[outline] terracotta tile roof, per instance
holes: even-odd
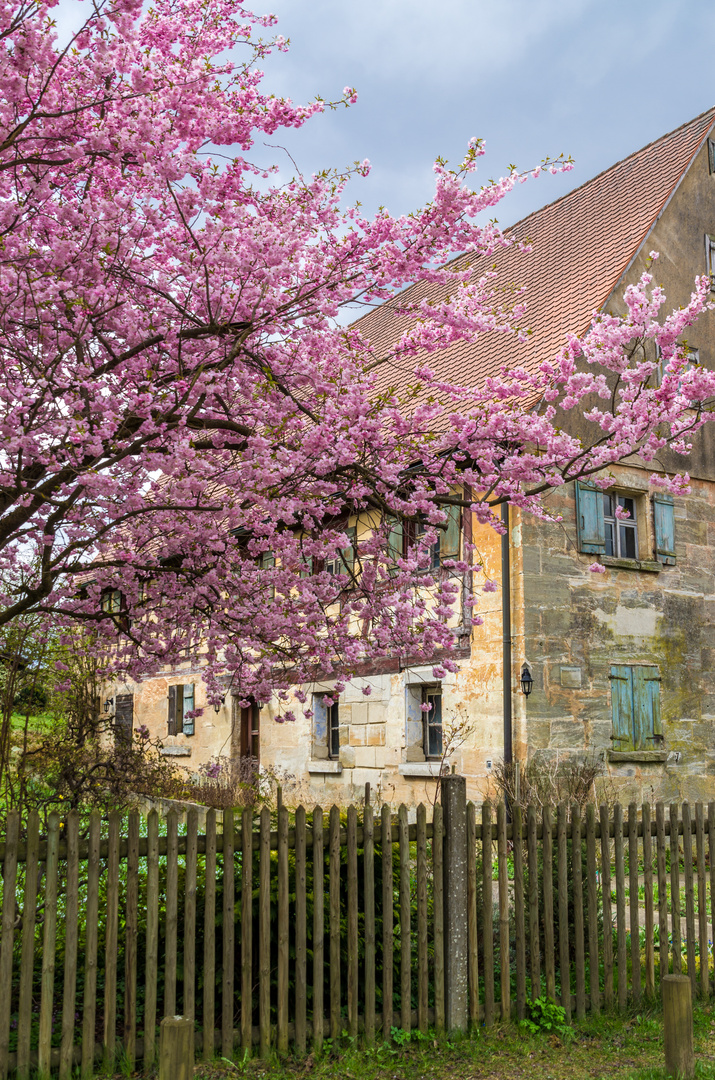
[[[580,334],[588,328],[593,310],[602,307],[622,276],[715,122],[715,107],[607,169],[572,192],[532,214],[505,231],[518,240],[530,239],[534,250],[526,255],[513,248],[502,249],[488,261],[496,264],[499,282],[526,286],[526,313],[521,321],[533,334],[521,345],[513,336],[491,332],[480,335],[476,342],[460,342],[430,356],[429,363],[442,377],[463,384],[474,384],[506,365],[533,368],[559,351],[569,330]],[[396,316],[389,301],[354,324],[369,338],[377,358],[384,357],[411,320]],[[394,363],[385,364],[379,375],[381,383],[392,386],[411,376],[415,362],[413,357],[401,373]],[[400,296],[401,301],[437,294],[436,287],[418,283]],[[475,268],[475,279],[484,271],[485,265]]]

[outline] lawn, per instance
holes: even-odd
[[[659,1080],[664,1079],[661,1012],[651,1007],[629,1015],[590,1017],[574,1025],[562,1037],[545,1031],[533,1035],[515,1025],[497,1025],[488,1032],[483,1029],[464,1039],[437,1039],[432,1036],[417,1036],[404,1045],[378,1046],[373,1049],[357,1049],[345,1041],[339,1048],[326,1043],[325,1052],[299,1060],[218,1061],[196,1068],[195,1076],[204,1080],[224,1080],[241,1076],[248,1080],[417,1080],[607,1080]],[[698,1078],[715,1080],[715,1009],[710,1005],[695,1008],[695,1044]]]

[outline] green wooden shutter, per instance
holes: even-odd
[[[674,540],[674,509],[672,497],[666,494],[657,494],[653,499],[656,557],[665,565],[674,565],[676,560]]]
[[[614,748],[618,750],[633,748],[634,728],[632,670],[629,666],[612,666],[610,676],[611,684],[612,718],[614,741]]]
[[[183,731],[185,735],[194,735],[195,731],[195,721],[193,717],[188,717],[186,713],[194,710],[194,684],[183,684],[183,696],[182,715]]]
[[[176,686],[171,684],[168,688],[168,734],[172,735],[176,734]]]
[[[662,725],[660,707],[660,685],[661,677],[657,668],[648,666],[633,667],[633,688],[635,735],[634,745],[639,749],[656,749],[655,735],[662,735]]]
[[[577,482],[575,487],[576,491],[576,510],[579,550],[584,553],[605,554],[605,530],[603,512],[603,495],[602,491],[593,487]]]
[[[440,555],[442,559],[447,558],[451,558],[458,559],[460,551],[460,507],[451,505],[444,508],[447,514],[447,526],[446,530],[440,534]]]

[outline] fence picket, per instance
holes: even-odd
[[[356,1038],[358,1031],[358,1011],[359,993],[358,970],[358,871],[357,848],[357,811],[355,805],[350,805],[347,814],[347,958],[348,964],[347,981],[348,1031],[351,1037]]]
[[[445,1022],[444,967],[444,917],[443,868],[443,812],[440,804],[436,802],[433,811],[432,862],[433,868],[433,912],[434,934],[434,993],[435,1027],[438,1033],[444,1032]]]
[[[143,1060],[145,1068],[150,1068],[154,1065],[156,1046],[157,988],[158,964],[159,905],[159,831],[158,814],[156,810],[151,810],[147,823],[147,880],[146,905],[145,985],[144,1026],[144,1047]]]
[[[613,927],[611,887],[610,825],[608,807],[602,804],[599,809],[601,841],[601,884],[603,931],[604,1004],[606,1008],[612,1007],[614,994],[613,977]]]
[[[639,868],[638,853],[638,826],[637,807],[635,802],[630,802],[628,809],[628,847],[629,869],[629,926],[631,950],[631,980],[633,999],[636,1005],[640,1004],[641,994],[641,981],[639,924],[638,872]]]
[[[484,1011],[485,1027],[491,1027],[494,1021],[494,963],[493,940],[493,880],[492,859],[493,855],[492,836],[492,805],[487,799],[482,806],[482,904],[484,987],[485,1000]]]
[[[407,1033],[411,1030],[411,987],[412,965],[410,871],[409,828],[408,824],[407,807],[402,803],[398,810],[399,862],[400,872],[399,894],[400,914],[400,974],[401,978],[400,1007],[400,1028]]]
[[[166,895],[165,910],[165,982],[163,1016],[176,1015],[177,949],[178,909],[178,818],[175,811],[170,811],[167,817]]]
[[[222,1003],[221,1038],[222,1056],[229,1058],[233,1055],[234,1039],[233,1030],[234,1008],[235,950],[235,865],[234,861],[235,839],[235,819],[233,810],[227,809],[223,813],[222,908]]]
[[[319,1051],[323,1044],[324,1022],[324,938],[325,934],[324,917],[324,832],[322,808],[316,807],[313,812],[312,823],[313,890],[314,896],[312,942],[313,950],[313,995],[312,1036],[314,1048]]]
[[[241,920],[240,924],[241,942],[241,1041],[244,1055],[251,1055],[253,1043],[253,857],[253,812],[249,809],[243,809],[241,819]]]
[[[596,859],[596,823],[595,806],[592,802],[586,806],[586,833],[587,879],[588,934],[590,1010],[596,1013],[600,1008],[599,971],[598,926],[597,878]]]
[[[698,801],[696,805],[696,847],[697,869],[697,887],[698,897],[697,901],[699,940],[700,974],[700,992],[705,999],[709,996],[709,976],[708,953],[706,877],[705,866],[704,816],[702,801]]]
[[[524,879],[522,834],[523,830],[522,809],[520,805],[515,805],[513,813],[513,841],[514,883],[516,978],[516,1011],[518,1020],[524,1019],[526,1011],[526,969]]]
[[[710,933],[709,938],[715,945],[715,802],[708,802],[708,846],[710,897]]]
[[[195,1019],[196,932],[197,857],[198,849],[198,817],[196,809],[191,808],[187,815],[184,903],[183,968],[183,1015],[191,1019]]]
[[[270,879],[271,875],[270,832],[271,820],[269,808],[264,805],[260,813],[259,852],[259,1042],[261,1057],[266,1058],[270,1052],[271,1040],[270,1007],[271,988],[270,981],[270,954],[271,950],[270,935]]]
[[[673,961],[673,974],[682,974],[681,923],[680,883],[679,867],[680,863],[678,825],[678,805],[672,802],[669,809],[670,829],[670,883],[671,915],[671,930]]]
[[[553,889],[553,856],[552,817],[550,807],[544,806],[542,817],[542,865],[544,925],[544,962],[547,998],[555,1002],[556,998],[555,967],[554,916]]]
[[[63,995],[59,1075],[61,1080],[69,1080],[72,1072],[74,1035],[76,1004],[76,986],[78,947],[79,885],[79,860],[78,856],[79,834],[79,812],[73,809],[68,816],[65,836],[67,848],[65,904],[65,937]]]
[[[215,986],[216,964],[216,868],[217,856],[216,812],[213,808],[207,812],[205,831],[204,888],[203,922],[204,942],[203,954],[202,1053],[204,1061],[211,1061],[214,1055],[215,1045]]]
[[[528,882],[529,888],[529,939],[531,999],[534,1000],[541,995],[540,938],[539,932],[538,873],[537,813],[535,804],[529,804],[527,815]]]
[[[18,1015],[17,1072],[19,1080],[29,1080],[32,1025],[32,1003],[39,869],[39,813],[34,809],[28,816],[27,833],[27,855],[22,915],[22,947]],[[94,961],[95,983],[96,988],[96,943],[97,919],[96,902],[93,920],[89,919],[92,896],[92,879],[90,870],[87,926],[88,944],[87,949],[89,958],[90,936],[90,921],[94,927],[95,941]],[[86,995],[84,1018],[89,1015]],[[92,1052],[94,1049],[94,1026],[92,1022]],[[86,985],[89,983],[89,961]],[[90,857],[93,850],[90,836]],[[94,997],[91,1006],[95,1007]],[[98,820],[96,814],[92,820]]]
[[[652,842],[651,833],[651,811],[649,803],[643,803],[641,813],[643,828],[643,854],[644,876],[645,912],[645,995],[649,1000],[653,1000],[655,992],[654,957],[654,912],[653,889]]]
[[[417,927],[418,1005],[418,1030],[425,1034],[428,1029],[428,998],[429,986],[428,953],[427,870],[427,847],[426,808],[422,802],[417,808],[416,823],[416,873]],[[471,850],[473,863],[476,856],[476,832],[474,832],[473,842],[467,851],[469,867],[469,855]],[[474,914],[474,935],[476,948],[476,896],[473,894]],[[470,963],[469,973],[470,987],[470,1009],[472,998],[472,964]],[[470,927],[472,916],[472,908],[470,904],[469,913]]]
[[[139,814],[134,811],[129,814],[128,824],[127,875],[125,925],[125,938],[124,1049],[130,1069],[134,1070],[136,1051],[136,1029],[138,938],[138,862],[139,840]]]
[[[510,962],[509,917],[506,808],[501,800],[497,806],[497,848],[498,870],[499,910],[500,978],[501,1004],[501,1015],[503,1020],[509,1020],[511,1004],[510,993]]]
[[[561,986],[561,1004],[569,1021],[571,1016],[570,967],[568,929],[569,925],[568,904],[568,859],[567,836],[567,806],[563,802],[558,805],[557,816],[558,910],[559,930],[559,963]]]
[[[581,826],[581,809],[579,803],[573,802],[571,812],[572,868],[574,904],[575,973],[576,1016],[580,1019],[585,1016],[585,960],[582,859]]]
[[[277,1049],[280,1054],[286,1054],[288,1050],[289,961],[289,870],[288,847],[288,810],[281,806],[278,811],[278,870],[277,979]]]
[[[43,926],[41,998],[38,1047],[38,1071],[41,1077],[49,1077],[51,1065],[51,1052],[52,1020],[54,1008],[54,990],[58,880],[59,832],[60,823],[59,815],[53,811],[49,816],[48,823]],[[118,838],[118,815],[113,815],[117,830]],[[110,863],[111,865],[112,836],[110,831]],[[116,873],[115,875],[114,894],[116,898]],[[110,817],[110,829],[113,821]],[[106,934],[109,936],[109,925]]]
[[[686,931],[687,973],[691,982],[691,989],[693,997],[697,994],[697,975],[695,961],[695,917],[692,839],[692,821],[689,803],[684,801],[681,808],[683,831],[683,853],[686,905]]]
[[[665,814],[664,804],[660,800],[656,805],[656,863],[658,887],[659,945],[659,982],[662,986],[663,977],[668,973],[668,907],[666,861]]]
[[[13,943],[16,908],[16,890],[20,820],[19,811],[10,811],[7,816],[6,839],[6,853],[3,869],[2,935],[0,942],[0,987],[7,988],[0,995],[0,1076],[3,1080],[7,1077],[9,1068],[9,1050],[13,953]]]
[[[375,1002],[376,998],[375,977],[376,954],[375,905],[374,825],[374,816],[372,807],[366,799],[363,819],[364,841],[363,855],[364,897],[365,994],[365,1040],[369,1047],[375,1041]]]
[[[295,1040],[297,1053],[304,1054],[307,1044],[306,1020],[307,988],[307,936],[306,913],[306,813],[304,807],[300,806],[295,811]]]
[[[329,968],[330,976],[330,1036],[333,1041],[338,1040],[341,1034],[341,981],[340,962],[341,940],[340,915],[341,869],[340,840],[340,815],[339,808],[333,804],[330,813],[329,836],[329,906],[330,952]]]
[[[617,936],[617,964],[618,1006],[621,1010],[625,1009],[627,1000],[627,955],[625,889],[624,842],[623,827],[623,813],[621,804],[617,802],[614,807],[614,845],[616,888]]]

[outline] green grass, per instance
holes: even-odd
[[[433,1034],[414,1036],[403,1045],[383,1045],[363,1049],[345,1038],[338,1047],[327,1042],[322,1055],[311,1054],[303,1059],[238,1060],[234,1063],[222,1060],[198,1067],[194,1075],[202,1080],[226,1080],[240,1076],[250,1080],[400,1080],[580,1080],[664,1080],[661,1012],[651,1007],[632,1014],[595,1016],[574,1024],[564,1037],[543,1033],[531,1035],[515,1024],[498,1024],[488,1032],[483,1028],[464,1038],[436,1038]],[[702,1080],[715,1080],[715,1011],[711,1006],[695,1007],[696,1076]]]
[[[54,720],[53,716],[49,713],[40,713],[29,717],[28,730],[35,733],[43,733],[49,730]],[[25,725],[25,714],[13,713],[11,716],[11,730],[15,732],[23,733]]]

